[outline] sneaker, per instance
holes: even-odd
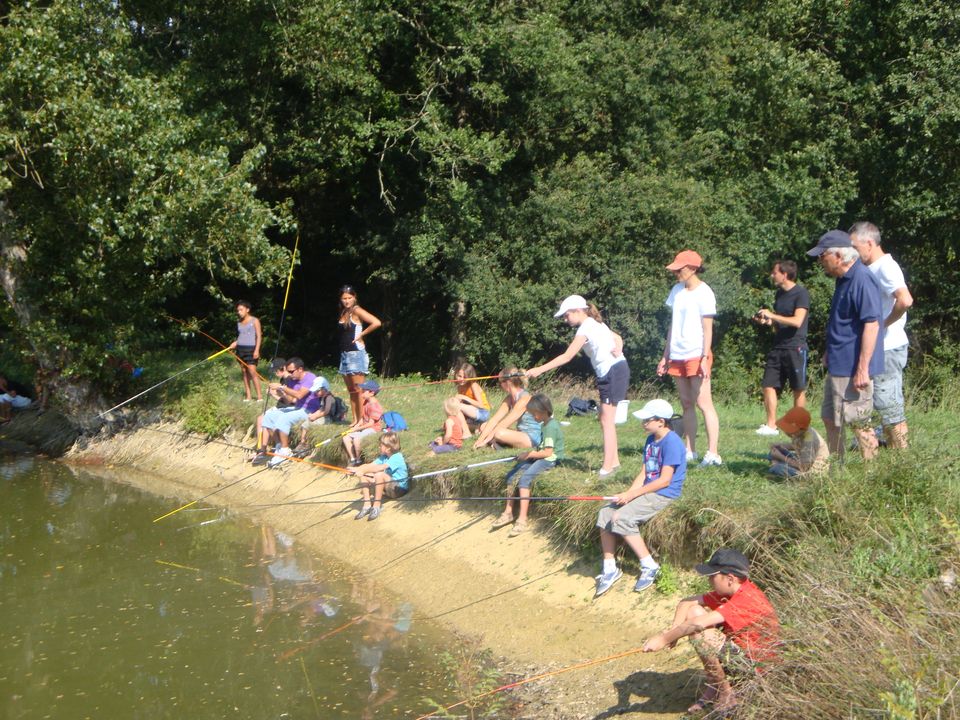
[[[361,459],[357,458],[349,461],[348,466],[353,467],[357,467],[363,464],[363,462]]]
[[[689,463],[697,461],[699,459],[699,455],[695,452],[689,451],[689,449],[686,453],[686,461]]]
[[[354,520],[360,520],[369,515],[372,511],[372,507],[363,507],[355,516]]]
[[[771,427],[765,424],[763,424],[754,432],[758,435],[765,436],[775,436],[779,435],[779,431],[776,427]]]
[[[703,459],[699,465],[701,467],[718,466],[722,465],[722,458],[717,454],[708,451],[703,457]]]
[[[655,580],[659,573],[660,568],[659,567],[651,569],[651,568],[642,567],[640,574],[634,588],[634,592],[640,592],[648,588],[654,584]]]
[[[617,568],[614,572],[598,576],[596,587],[595,598],[599,597],[608,591],[622,576],[622,569]]]
[[[369,512],[367,518],[368,521],[372,521],[376,520],[380,516],[382,512],[382,508],[378,507],[372,507]]]
[[[251,462],[252,466],[262,466],[267,464],[270,459],[266,452],[261,450],[257,452]]]
[[[291,448],[288,447],[284,448],[280,448],[268,462],[268,467],[275,467],[284,462],[293,454]]]

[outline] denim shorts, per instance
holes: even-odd
[[[544,459],[520,461],[508,472],[504,480],[508,485],[512,480],[514,476],[520,473],[520,477],[517,483],[517,488],[529,489],[532,485],[535,478],[542,473],[552,469],[556,466],[556,462]]]
[[[263,429],[276,430],[286,435],[289,435],[293,426],[307,420],[308,414],[304,408],[274,408],[267,411],[263,418],[262,425]]]
[[[880,415],[883,426],[895,425],[906,421],[903,391],[903,373],[908,357],[908,345],[904,345],[899,348],[884,351],[884,372],[873,377],[874,387],[874,408]]]
[[[342,375],[346,375],[361,374],[366,375],[369,371],[369,356],[365,350],[341,351],[341,358],[338,372]]]

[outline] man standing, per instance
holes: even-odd
[[[880,286],[882,297],[882,313],[885,335],[883,344],[884,360],[883,373],[874,377],[874,407],[880,415],[888,445],[893,448],[907,448],[907,425],[904,406],[903,385],[903,372],[908,358],[908,339],[905,331],[906,311],[913,305],[913,298],[906,285],[903,273],[897,262],[881,249],[881,236],[879,230],[874,224],[862,221],[853,225],[850,230],[851,241],[861,260],[874,275]]]
[[[796,283],[797,264],[790,260],[781,260],[774,264],[770,277],[777,288],[772,312],[765,308],[760,309],[753,319],[760,324],[775,326],[774,348],[767,354],[762,385],[766,422],[755,431],[760,435],[779,435],[776,425],[778,397],[780,391],[788,381],[793,394],[795,407],[805,407],[805,390],[807,382],[807,368],[808,350],[806,341],[810,303],[809,293],[804,287]]]
[[[818,244],[806,254],[818,258],[825,273],[837,279],[829,313],[824,361],[827,370],[821,414],[827,430],[829,451],[843,457],[843,428],[850,424],[856,435],[864,460],[873,458],[877,450],[877,440],[870,423],[873,406],[873,377],[883,372],[882,301],[879,283],[862,262],[847,233],[839,230],[832,230],[820,237]]]

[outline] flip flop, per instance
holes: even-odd
[[[687,708],[686,713],[689,714],[696,714],[704,711],[710,708],[710,707],[714,702],[714,698],[709,698],[704,695],[700,697],[697,701]]]
[[[491,529],[497,529],[513,523],[514,519],[513,515],[502,514],[491,523]]]

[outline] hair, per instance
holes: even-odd
[[[509,366],[502,369],[498,378],[498,382],[506,382],[518,388],[525,388],[528,382],[526,376],[521,374],[520,369],[515,366]]]
[[[775,264],[780,270],[789,280],[794,281],[797,279],[798,267],[796,262],[792,260],[777,260]]]
[[[477,372],[474,366],[468,362],[463,362],[454,368],[454,375],[461,371],[466,381],[477,377]]]
[[[384,446],[389,450],[389,454],[391,455],[401,450],[400,439],[398,433],[391,431],[384,431],[381,435],[379,440],[380,444]]]
[[[837,255],[844,264],[851,263],[860,258],[857,248],[849,247],[840,247],[838,248],[830,248],[824,251],[824,253],[833,253]]]
[[[252,305],[250,301],[244,299],[236,300],[235,307],[244,306],[248,311],[252,310]]]
[[[296,370],[301,369],[305,367],[304,361],[298,357],[293,357],[288,359],[286,365],[293,365]]]
[[[881,233],[877,226],[867,221],[859,221],[849,228],[848,234],[852,236],[856,235],[859,237],[873,241],[878,247],[881,243]]]
[[[443,406],[445,411],[447,415],[454,415],[459,413],[460,401],[455,397],[448,397],[444,402]]]
[[[285,371],[287,363],[286,359],[281,357],[277,357],[271,362],[270,366],[271,370],[275,373],[281,371]]]
[[[545,394],[540,393],[533,395],[527,404],[527,411],[532,413],[534,412],[547,415],[548,417],[553,415],[553,408],[551,400]]]
[[[585,311],[587,315],[597,322],[602,324],[604,321],[599,309],[596,304],[592,303],[588,303],[588,307]]]

